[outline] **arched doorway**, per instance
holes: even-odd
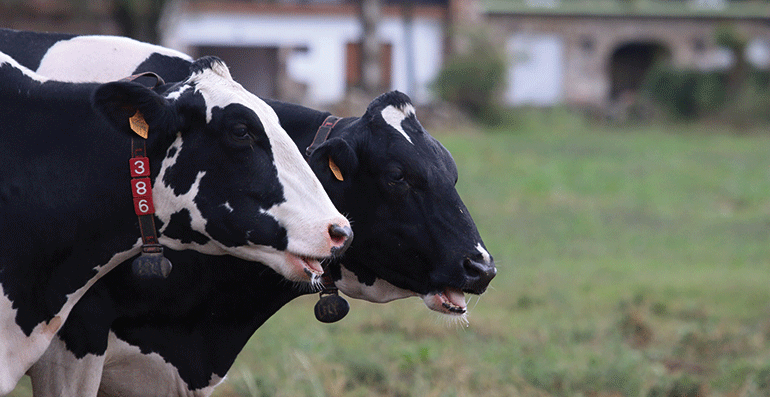
[[[611,83],[610,98],[611,102],[624,101],[629,97],[634,98],[650,68],[659,60],[665,60],[670,58],[670,52],[666,47],[661,44],[652,42],[631,42],[619,46],[613,52],[610,61],[610,73]]]

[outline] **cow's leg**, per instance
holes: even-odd
[[[106,353],[105,367],[102,376],[99,396],[124,396],[139,397],[151,395],[162,396],[206,397],[212,394],[215,387],[225,379],[214,374],[209,375],[208,386],[193,390],[189,389],[188,385],[181,377],[178,369],[156,353],[142,353],[139,347],[133,346],[117,337],[114,333],[110,332],[109,343]]]
[[[72,309],[71,317],[59,330],[42,356],[27,372],[32,381],[32,386],[35,397],[96,397],[97,395],[105,361],[105,352],[107,348],[109,327],[114,318],[114,313],[111,307],[109,298],[97,289],[85,294]]]
[[[35,397],[95,397],[98,391],[104,360],[104,355],[87,354],[81,358],[77,358],[72,352],[67,349],[65,343],[57,336],[53,340],[44,354],[28,371],[32,384],[33,393]]]
[[[4,294],[2,286],[0,284],[0,396],[4,396],[12,392],[19,380],[27,370],[44,352],[49,344],[51,339],[61,325],[61,318],[57,316],[47,323],[40,323],[28,337],[24,332],[21,327],[16,324],[16,311],[13,307],[13,303]]]

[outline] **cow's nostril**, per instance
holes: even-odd
[[[337,224],[332,224],[334,225],[329,226],[329,233],[332,239],[339,240],[340,243],[349,238],[353,235],[352,229],[348,226],[341,226]]]
[[[465,271],[466,287],[463,289],[467,292],[475,293],[479,294],[484,292],[492,279],[496,276],[496,268],[493,263],[489,263],[475,260],[466,257],[463,261],[463,268]]]
[[[348,226],[342,226],[337,224],[333,224],[329,226],[329,234],[331,238],[332,242],[334,246],[331,250],[332,255],[341,255],[349,246],[353,238],[353,233],[352,229]]]
[[[480,278],[482,274],[482,271],[479,263],[472,260],[467,257],[464,261],[463,266],[466,272],[466,275],[471,278]]]

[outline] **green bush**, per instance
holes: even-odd
[[[662,64],[653,68],[646,77],[642,91],[656,103],[676,118],[682,118],[689,119],[698,117],[714,111],[720,107],[725,101],[726,92],[725,87],[726,77],[724,73],[714,72],[706,73],[688,70],[677,70]]]
[[[770,84],[768,84],[768,71],[751,70],[747,78],[735,92],[728,92],[728,72],[724,71],[703,72],[691,70],[679,70],[663,64],[655,66],[646,76],[642,89],[643,95],[650,99],[674,118],[678,119],[715,118],[725,122],[742,125],[770,121]]]
[[[725,105],[721,113],[722,118],[739,126],[746,126],[760,122],[765,123],[770,121],[770,83],[768,79],[770,72],[759,72],[755,71],[749,74],[749,76],[745,83],[738,88],[733,100],[729,100]]]
[[[476,33],[468,36],[468,49],[460,54],[456,54],[446,61],[433,84],[433,89],[440,98],[456,105],[478,121],[490,125],[498,124],[502,117],[502,109],[498,101],[499,95],[505,84],[505,75],[507,67],[505,55],[485,34]]]

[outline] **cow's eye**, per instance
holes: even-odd
[[[387,174],[389,180],[396,182],[400,182],[404,181],[405,177],[404,172],[402,169],[394,169],[390,171],[389,170],[388,176]]]
[[[239,123],[234,125],[232,129],[232,133],[233,137],[239,140],[244,140],[249,139],[250,135],[249,134],[249,130],[248,126],[242,123]]]

